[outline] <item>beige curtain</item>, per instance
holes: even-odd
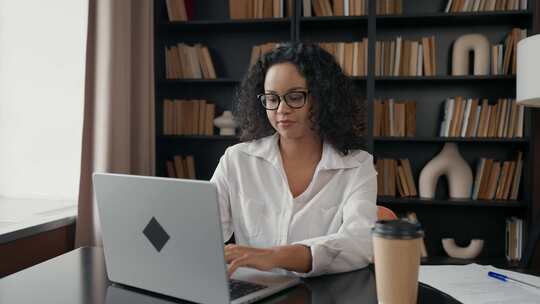
[[[154,175],[154,109],[153,46],[153,9],[152,0],[89,0],[89,14],[86,63],[85,96],[79,201],[76,235],[76,247],[101,245],[100,226],[93,193],[92,172],[108,172],[144,175]]]

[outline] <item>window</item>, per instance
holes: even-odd
[[[66,0],[29,0],[25,1],[13,0],[1,0],[0,5],[0,196],[19,198],[63,199],[72,200],[76,199],[78,194],[82,133],[88,1]]]

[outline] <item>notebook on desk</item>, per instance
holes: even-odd
[[[111,281],[186,300],[202,303],[250,303],[299,283],[299,278],[281,275],[244,268],[238,269],[230,280],[227,276],[216,188],[211,182],[190,180],[111,174],[94,174],[93,179],[96,198],[101,224],[107,274]]]
[[[488,276],[488,272],[493,271],[540,287],[540,277],[499,269],[492,266],[487,266],[475,264],[460,266],[449,265],[437,266],[420,266],[419,277],[420,282],[433,287],[445,293],[459,301],[465,304],[502,303],[540,303],[540,289],[529,287],[523,284],[516,284],[512,282],[503,282]]]

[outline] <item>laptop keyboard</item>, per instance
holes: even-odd
[[[229,288],[231,299],[232,300],[239,298],[262,289],[267,288],[267,286],[257,284],[244,281],[230,279],[229,282]]]

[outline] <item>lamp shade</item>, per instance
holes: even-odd
[[[523,39],[518,43],[517,50],[517,78],[516,99],[519,104],[532,107],[540,107],[540,34]]]

